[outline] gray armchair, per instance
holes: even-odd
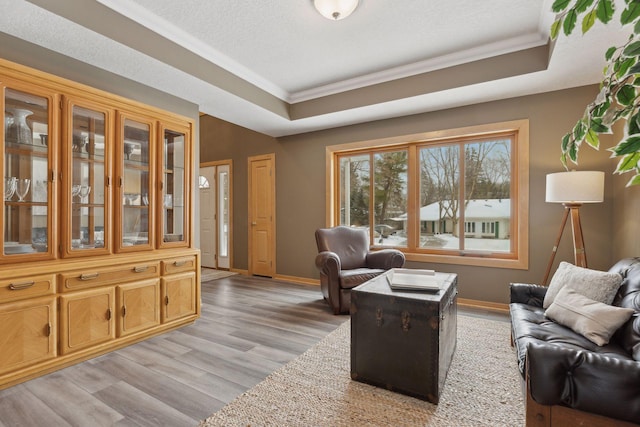
[[[316,266],[319,270],[322,294],[333,310],[334,314],[349,313],[350,307],[350,293],[351,289],[390,269],[403,267],[406,258],[401,251],[393,249],[386,249],[375,251],[369,251],[369,237],[366,229],[359,229],[343,226],[332,228],[317,229],[315,234],[318,252],[316,259]]]

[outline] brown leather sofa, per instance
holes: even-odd
[[[542,307],[547,288],[529,284],[511,284],[510,307],[513,343],[516,349],[519,369],[525,382],[526,402],[526,426],[574,425],[595,426],[626,426],[640,423],[640,258],[628,258],[618,262],[608,271],[622,274],[623,280],[612,305],[636,310],[630,320],[615,333],[608,344],[599,346],[573,331],[546,318]]]
[[[350,293],[351,289],[392,268],[399,268],[404,265],[405,257],[401,251],[393,249],[384,249],[376,251],[369,251],[369,238],[367,230],[343,226],[318,229],[315,234],[318,251],[315,262],[320,272],[320,278],[322,294],[333,310],[334,314],[349,313],[350,307]]]

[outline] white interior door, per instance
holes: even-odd
[[[200,206],[200,237],[201,263],[202,267],[213,268],[217,268],[216,255],[216,166],[200,168],[199,186]]]

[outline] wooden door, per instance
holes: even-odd
[[[159,283],[159,279],[154,279],[123,285],[119,285],[117,289],[118,305],[120,309],[120,320],[118,328],[118,335],[121,337],[145,330],[160,324],[160,317],[159,308],[160,304]]]
[[[275,161],[274,154],[253,157],[249,158],[249,238],[249,274],[273,277],[275,270],[275,177],[274,169]]]
[[[56,353],[56,300],[53,296],[2,305],[0,309],[0,334],[0,373],[11,371],[55,357]]]
[[[194,272],[190,272],[168,277],[162,279],[163,301],[162,319],[163,323],[179,319],[186,316],[194,315],[196,312],[196,277]]]
[[[107,287],[60,296],[61,349],[61,353],[66,354],[104,342],[115,338],[115,291],[113,287]]]
[[[200,195],[200,237],[201,263],[202,267],[213,268],[217,268],[216,255],[216,185],[215,181],[216,175],[216,166],[200,167],[199,197]]]

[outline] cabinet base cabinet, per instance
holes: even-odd
[[[162,262],[158,253],[116,255],[100,260],[44,262],[24,269],[28,273],[0,268],[0,275],[5,275],[0,285],[0,310],[0,389],[5,388],[192,323],[200,316],[200,263],[198,249],[167,249],[170,259],[194,259],[190,269],[179,263],[179,273],[172,269],[165,271],[159,268]],[[111,274],[124,269],[131,271],[125,276]],[[79,286],[68,286],[74,279]]]
[[[50,359],[56,357],[56,299],[52,297],[45,297],[32,300],[28,300],[0,305],[0,374]]]
[[[162,278],[162,289],[163,293],[162,304],[162,322],[164,323],[173,321],[188,316],[196,315],[197,309],[195,296],[198,290],[196,284],[196,274],[193,272],[174,275],[167,278]]]
[[[107,341],[115,339],[115,290],[111,287],[107,287],[60,296],[60,317],[61,329],[60,350],[61,354],[66,354]]]
[[[160,324],[159,301],[160,303],[159,280],[157,279],[117,286],[117,292],[118,306],[120,310],[118,333],[119,336],[126,336],[144,330],[151,328]]]

